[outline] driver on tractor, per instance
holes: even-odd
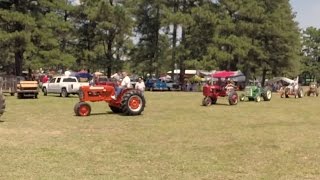
[[[227,85],[225,87],[226,91],[227,89],[227,94],[228,94],[236,88],[236,86],[235,86],[233,81],[229,79],[227,81]]]
[[[122,89],[131,88],[131,81],[129,77],[126,72],[122,72],[123,77],[124,77],[119,86],[117,86],[115,90],[116,90],[116,95],[111,97],[114,99],[116,99],[119,94],[121,93]]]

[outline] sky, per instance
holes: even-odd
[[[320,14],[320,0],[290,0],[290,2],[292,6],[294,12],[296,12],[296,20],[299,24],[299,27],[304,29],[311,26],[315,27],[319,29],[320,27],[320,18],[319,20]]]

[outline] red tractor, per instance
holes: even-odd
[[[207,84],[203,87],[203,92],[204,98],[202,102],[203,107],[204,106],[208,106],[216,103],[219,96],[222,97],[227,97],[228,99],[229,105],[236,105],[238,102],[238,95],[236,91],[237,88],[232,84],[230,82],[231,82],[230,80],[227,84],[227,79],[232,79],[238,76],[232,71],[219,71],[221,72],[214,73],[212,76],[212,80]],[[213,79],[218,79],[217,81],[213,81]],[[224,78],[224,81],[220,80]]]
[[[91,106],[86,102],[95,102],[104,101],[108,103],[111,110],[115,113],[122,113],[126,115],[139,115],[143,112],[145,105],[145,99],[141,91],[134,89],[123,89],[116,99],[111,98],[115,96],[115,90],[114,86],[108,85],[100,85],[96,86],[82,86],[79,91],[79,97],[80,101],[74,107],[74,111],[77,116],[89,116],[91,112]]]

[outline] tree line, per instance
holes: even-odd
[[[69,0],[0,0],[0,60],[2,69],[10,73],[21,75],[22,70],[43,68],[57,70],[89,68],[91,71],[104,70],[109,76],[114,72],[124,69],[145,74],[160,74],[176,68],[180,69],[182,78],[185,69],[218,70],[241,70],[250,78],[258,76],[266,77],[282,75],[293,76],[308,70],[318,77],[320,68],[319,48],[320,30],[311,27],[302,32],[298,29],[298,24],[294,21],[295,15],[288,0],[141,0],[80,0],[78,5]]]

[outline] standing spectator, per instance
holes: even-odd
[[[47,83],[49,79],[47,75],[45,75],[42,79],[42,84],[45,83]]]
[[[140,78],[139,76],[138,81],[135,85],[135,89],[137,89],[143,92],[145,91],[145,84],[141,77]]]

